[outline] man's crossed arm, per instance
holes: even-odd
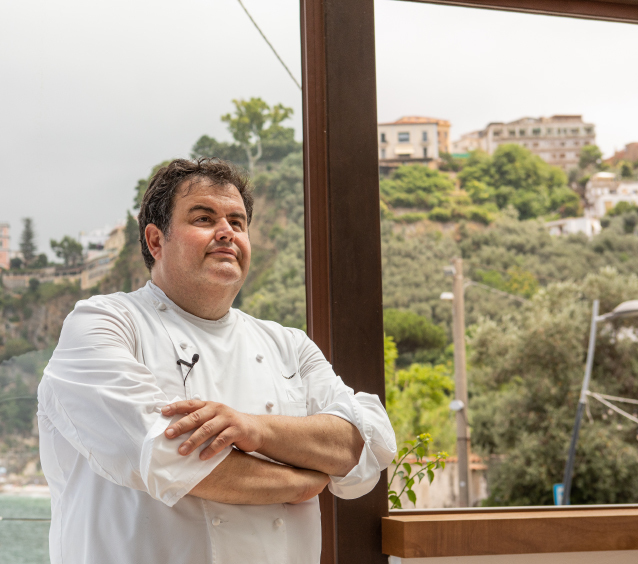
[[[172,440],[187,432],[195,430],[191,436],[179,446],[179,453],[186,456],[211,438],[216,437],[200,454],[201,459],[206,460],[232,444],[243,452],[257,452],[281,463],[277,464],[234,451],[215,468],[212,473],[190,491],[191,495],[222,503],[248,504],[298,503],[313,497],[322,491],[329,482],[329,475],[344,476],[358,463],[364,442],[357,428],[347,421],[336,416],[319,414],[306,417],[243,414],[221,403],[188,399],[168,405],[161,412],[166,416],[189,414],[166,429],[165,435]]]

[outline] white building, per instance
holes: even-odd
[[[84,250],[85,256],[85,260],[89,261],[98,256],[99,256],[104,249],[107,241],[113,232],[118,229],[124,227],[125,223],[121,221],[112,226],[107,225],[101,228],[94,229],[87,233],[81,232],[79,236],[79,240]]]
[[[445,120],[416,116],[406,116],[394,122],[378,124],[379,144],[379,159],[381,168],[392,169],[402,164],[419,162],[424,163],[438,160],[441,152],[450,152],[449,135],[450,123]]]
[[[574,217],[570,218],[563,218],[559,220],[547,222],[546,221],[545,226],[549,231],[550,235],[556,236],[580,233],[584,234],[589,238],[601,232],[601,225],[599,219],[591,217]]]
[[[581,149],[586,145],[595,144],[595,128],[594,124],[584,122],[581,115],[557,115],[547,118],[543,117],[535,118],[526,117],[509,123],[497,122],[489,124],[484,130],[471,132],[462,136],[459,140],[452,143],[452,149],[454,153],[467,152],[472,150],[481,149],[492,155],[501,144],[518,144],[528,149],[539,156],[548,163],[568,170],[578,165]]]
[[[624,202],[631,203],[638,206],[638,182],[632,181],[621,181],[617,179],[615,174],[610,172],[600,172],[593,175],[587,183],[585,193],[585,199],[589,214],[593,217],[600,218],[604,216],[608,211],[612,209],[620,202]]]

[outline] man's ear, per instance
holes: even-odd
[[[162,251],[165,240],[163,233],[157,226],[151,223],[146,226],[145,231],[145,236],[147,245],[151,254],[156,261],[161,259]]]

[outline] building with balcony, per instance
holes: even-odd
[[[449,121],[426,117],[414,116],[406,116],[394,122],[378,124],[379,160],[381,172],[387,172],[403,164],[416,163],[426,164],[432,161],[438,161],[440,153],[450,153],[450,125]]]
[[[9,249],[10,243],[10,227],[8,223],[0,223],[0,269],[9,269],[10,263],[10,253]]]
[[[546,118],[542,117],[536,118],[526,117],[509,123],[497,122],[491,123],[483,130],[470,132],[464,135],[458,140],[452,143],[452,152],[459,153],[480,149],[492,154],[501,144],[516,144],[521,145],[540,157],[549,164],[557,166],[566,171],[578,165],[581,149],[586,145],[593,145],[596,141],[594,124],[584,122],[581,115],[557,115]]]

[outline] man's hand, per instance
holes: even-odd
[[[189,414],[170,426],[164,431],[167,438],[172,439],[192,430],[197,429],[190,437],[179,446],[178,452],[183,455],[187,455],[211,438],[215,437],[211,444],[200,453],[200,459],[207,460],[227,447],[233,444],[239,449],[245,452],[257,451],[263,445],[263,428],[258,417],[239,412],[223,404],[211,401],[191,400],[186,400],[167,405],[162,410],[162,415],[171,416],[178,414]]]
[[[223,404],[209,401],[187,400],[168,405],[162,409],[163,415],[190,414],[166,429],[165,434],[168,438],[175,438],[186,432],[197,429],[178,449],[180,454],[187,455],[208,440],[215,437],[211,444],[200,453],[200,459],[206,460],[232,444],[244,452],[257,452],[271,459],[294,467],[317,471],[332,476],[346,476],[355,466],[360,458],[364,442],[358,429],[345,419],[330,414],[317,414],[305,417],[298,417],[275,415],[250,415],[238,412]]]

